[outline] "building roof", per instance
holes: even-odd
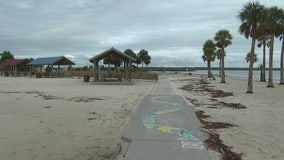
[[[59,56],[61,57],[53,57],[39,58],[27,64],[30,65],[74,65],[76,64],[67,58],[63,56]]]
[[[136,59],[116,49],[112,47],[112,48],[109,49],[89,59],[89,61],[93,63],[94,61],[98,61],[107,57],[108,57],[113,54],[117,54],[117,55],[121,56],[124,61],[128,60],[135,61]]]
[[[27,59],[9,59],[11,60],[7,60],[4,62],[0,63],[0,66],[14,66],[21,65],[25,65],[30,61]]]

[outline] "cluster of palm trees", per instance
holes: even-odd
[[[248,80],[247,93],[253,93],[253,85],[252,81],[253,71],[253,64],[256,60],[256,56],[255,51],[256,41],[258,41],[258,47],[263,46],[263,58],[262,71],[263,75],[261,80],[266,81],[265,73],[266,67],[265,50],[267,49],[264,47],[269,47],[269,75],[267,87],[274,87],[273,82],[273,63],[274,41],[275,38],[280,38],[282,41],[282,45],[280,61],[280,84],[284,84],[283,69],[284,39],[283,41],[284,35],[284,10],[275,6],[270,7],[266,7],[262,4],[257,1],[253,2],[250,2],[244,5],[243,9],[238,13],[237,18],[242,22],[239,28],[239,32],[247,38],[251,38],[252,42],[251,43],[251,49],[247,58],[249,62],[249,73]]]
[[[137,64],[137,68],[139,64],[142,64],[142,68],[143,68],[143,64],[147,65],[145,66],[147,67],[151,62],[151,57],[145,49],[139,50],[141,51],[137,54],[131,49],[127,49],[123,52],[126,54],[134,58],[135,59],[136,59],[135,63]],[[102,63],[110,65],[111,64],[115,66],[116,67],[117,67],[121,66],[122,62],[122,60],[120,56],[116,55],[111,55],[111,56],[104,58],[104,62]]]
[[[232,40],[233,38],[229,31],[225,29],[222,29],[216,33],[214,38],[215,42],[214,41],[210,39],[205,42],[203,46],[203,53],[204,53],[202,57],[204,61],[207,61],[208,75],[209,78],[213,78],[215,81],[215,78],[213,74],[211,72],[211,61],[212,63],[215,59],[215,58],[219,59],[219,76],[221,76],[221,83],[225,83],[225,72],[224,59],[226,55],[225,48],[230,45],[232,44]],[[217,50],[215,49],[220,48]]]
[[[151,62],[151,57],[145,49],[140,50],[137,54],[132,50],[131,49],[127,49],[123,52],[126,54],[136,59],[135,63],[137,64],[137,68],[139,64],[142,64],[142,68],[143,68],[143,64],[147,65],[145,66],[147,67]]]

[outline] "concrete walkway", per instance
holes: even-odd
[[[132,120],[130,120],[126,128],[122,134],[122,139],[130,143],[128,150],[125,157],[125,160],[174,160],[210,160],[209,156],[202,142],[209,137],[206,134],[200,131],[201,124],[193,111],[184,100],[182,97],[175,94],[168,80],[164,79],[158,81],[158,82],[149,95],[144,98],[144,99],[138,107]]]

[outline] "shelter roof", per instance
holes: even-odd
[[[74,65],[76,64],[67,58],[63,56],[59,56],[61,57],[53,57],[39,58],[27,64],[30,65]]]
[[[117,54],[117,55],[121,56],[124,61],[127,60],[135,61],[136,59],[116,49],[112,47],[112,48],[109,49],[89,59],[89,61],[93,63],[94,61],[98,61],[107,57],[108,57],[113,54]]]
[[[30,61],[27,59],[9,59],[11,60],[6,60],[6,61],[1,63],[0,66],[14,66],[21,65],[25,65]]]

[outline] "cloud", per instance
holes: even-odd
[[[169,0],[122,0],[118,1],[112,0],[59,0],[61,1],[51,0],[47,1],[43,0],[0,0],[0,21],[4,23],[0,23],[0,50],[9,50],[17,57],[41,57],[48,56],[69,55],[75,61],[81,61],[77,64],[83,64],[89,55],[94,56],[111,47],[114,47],[123,51],[128,48],[132,49],[137,53],[142,49],[146,49],[152,57],[152,61],[150,65],[160,66],[206,66],[201,57],[203,44],[208,39],[212,39],[217,31],[221,29],[228,29],[233,36],[233,44],[227,48],[226,66],[247,66],[244,58],[250,47],[251,42],[238,33],[238,28],[240,24],[236,18],[236,16],[247,0],[232,1],[222,0],[215,0],[213,4],[211,0],[205,0],[193,2],[186,0],[175,1]],[[275,5],[284,8],[284,4],[276,0],[262,0],[261,2],[268,6]],[[275,51],[275,57],[279,57],[280,42],[276,40]],[[217,62],[212,65],[218,65]],[[261,50],[257,49],[260,54]]]

